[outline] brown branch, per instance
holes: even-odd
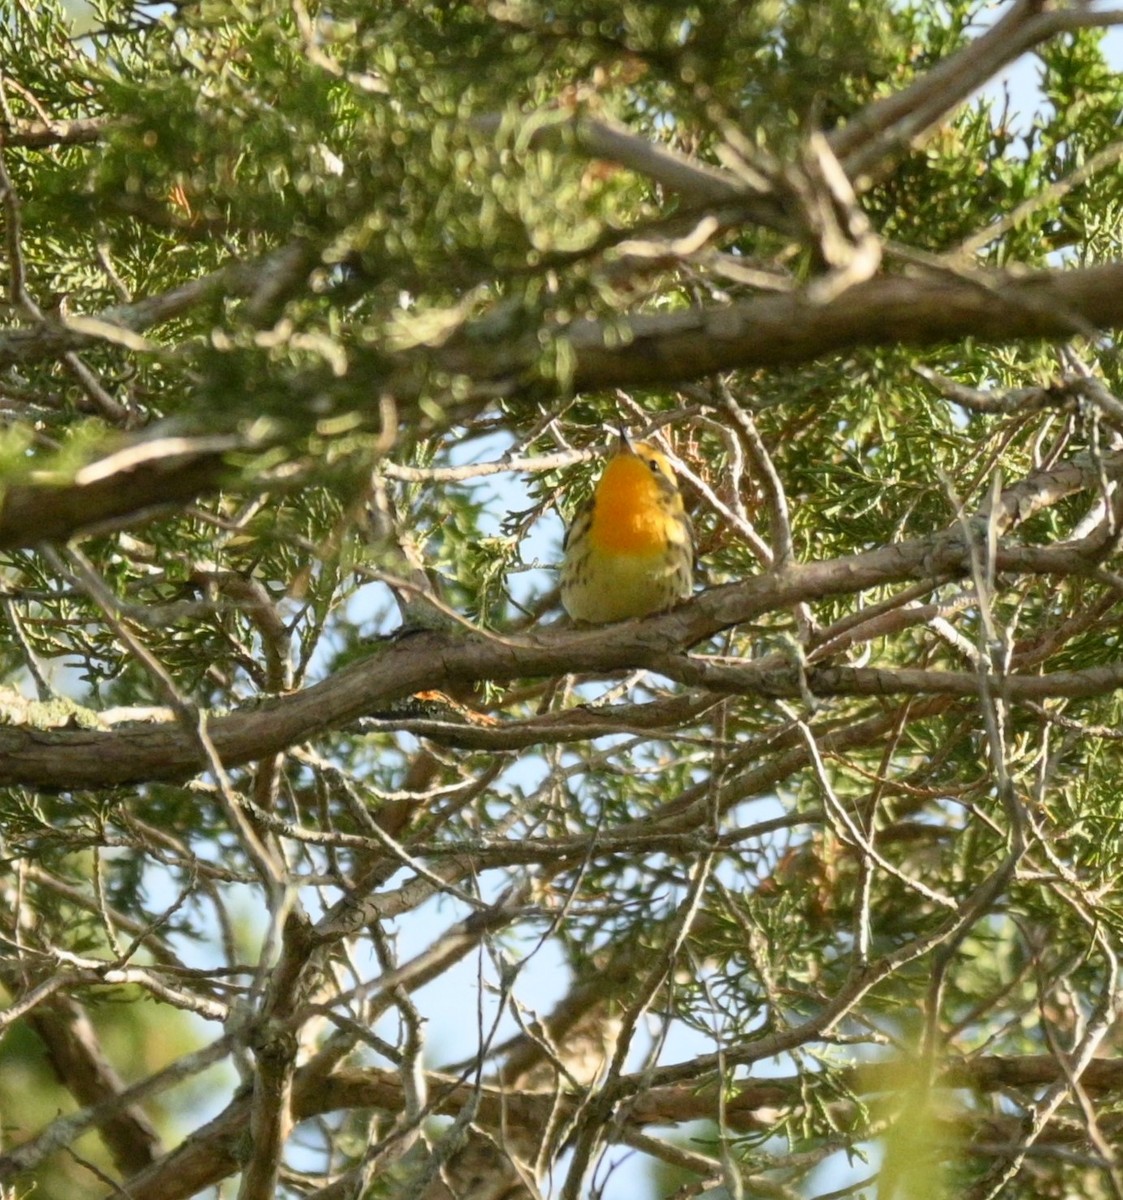
[[[968,1088],[984,1094],[1011,1089],[1038,1089],[1064,1080],[1064,1067],[1053,1055],[1029,1055],[1020,1057],[1001,1056],[981,1057],[944,1064],[937,1077],[939,1087]],[[639,1096],[630,1114],[644,1124],[673,1124],[712,1117],[716,1107],[717,1090],[724,1082],[717,1081],[652,1088]],[[726,1100],[726,1109],[734,1128],[745,1130],[760,1127],[758,1111],[790,1105],[806,1090],[807,1077],[787,1076],[741,1086]],[[908,1070],[896,1061],[859,1064],[833,1076],[836,1087],[862,1095],[879,1094],[894,1090]],[[1123,1058],[1092,1059],[1081,1076],[1082,1087],[1091,1092],[1117,1092],[1123,1085]]]
[[[851,346],[885,344],[920,345],[967,336],[987,338],[998,344],[1027,337],[1064,337],[1093,328],[1123,327],[1123,262],[1088,269],[1018,275],[1002,272],[923,279],[882,277],[857,286],[827,304],[814,305],[805,294],[766,296],[724,307],[636,317],[609,336],[603,323],[580,320],[561,332],[572,341],[576,357],[575,382],[583,389],[649,384],[660,386],[734,368],[800,362]],[[0,550],[64,540],[81,531],[138,520],[216,490],[227,476],[208,439],[166,439],[163,443],[143,442],[84,469],[73,481],[31,480],[9,486],[0,505]],[[530,362],[513,346],[501,353],[481,340],[436,352],[440,366],[485,381],[501,373],[518,377]],[[0,366],[5,360],[5,341],[12,338],[60,337],[59,353],[72,344],[73,331],[52,325],[0,335]],[[141,323],[141,303],[101,313],[99,324]],[[417,359],[406,356],[396,376],[404,395],[415,387]],[[170,292],[143,320],[165,319],[180,309]],[[278,255],[277,269],[291,269],[290,256]],[[233,449],[237,443],[216,439],[214,449]],[[183,291],[198,299],[190,284]]]
[[[126,1189],[113,1193],[114,1200],[184,1200],[234,1173],[239,1167],[238,1149],[249,1118],[249,1098],[240,1096],[209,1124],[200,1129],[164,1159],[127,1181]],[[438,1114],[454,1115],[478,1098],[477,1124],[492,1129],[540,1130],[552,1119],[556,1104],[571,1113],[579,1096],[558,1097],[554,1091],[508,1090],[461,1081],[453,1076],[429,1072],[426,1085]],[[296,1073],[293,1091],[293,1115],[298,1121],[345,1109],[371,1109],[394,1113],[402,1111],[405,1098],[401,1078],[394,1070],[346,1068],[328,1076],[305,1067]],[[1008,1088],[1038,1088],[1064,1079],[1062,1067],[1053,1056],[979,1058],[946,1065],[938,1078],[939,1086],[992,1092]],[[629,1110],[629,1125],[674,1125],[693,1120],[715,1118],[718,1087],[728,1087],[728,1079],[648,1087],[643,1075],[636,1082],[637,1098]],[[776,1126],[776,1110],[798,1104],[806,1094],[807,1079],[779,1078],[738,1084],[725,1099],[725,1114],[733,1130],[756,1131]],[[841,1089],[874,1096],[894,1089],[907,1069],[895,1062],[862,1064],[842,1073]],[[1081,1079],[1088,1091],[1111,1091],[1123,1086],[1123,1059],[1097,1059],[1089,1063]],[[1067,1137],[1063,1125],[1057,1136]]]
[[[303,993],[314,957],[309,922],[302,910],[294,907],[285,920],[279,961],[270,972],[268,987],[261,1006],[262,1015],[250,1039],[256,1066],[253,1076],[253,1095],[249,1118],[249,1148],[243,1168],[238,1200],[271,1200],[276,1194],[286,1141],[292,1125],[291,1096],[299,1041],[291,1019]]]
[[[461,717],[443,718],[428,714],[413,716],[388,712],[385,717],[375,715],[359,718],[353,727],[361,733],[408,732],[444,745],[494,750],[526,748],[544,743],[557,744],[616,734],[648,735],[654,732],[666,733],[699,717],[720,701],[717,696],[692,694],[667,696],[651,702],[602,706],[593,709],[581,707],[544,713],[518,722],[503,723],[493,720],[477,723],[467,722]]]
[[[228,1111],[166,1158],[127,1182],[127,1195],[134,1197],[187,1196],[235,1170],[244,1162],[245,1135],[251,1119],[252,1103],[244,1094],[232,1101]],[[777,779],[807,760],[805,741],[790,730],[771,739],[768,761],[761,761],[760,746],[745,746],[729,760],[730,780],[715,796],[707,783],[691,789],[664,806],[661,814],[648,814],[633,823],[632,850],[637,843],[633,839],[656,823],[666,830],[677,825],[697,831],[698,818],[690,814],[700,798],[711,821],[715,811],[723,812],[745,795],[774,790]],[[888,729],[900,726],[897,713],[879,713],[874,719],[824,733],[818,741],[822,753],[839,753],[880,740]],[[293,986],[309,956],[303,938],[286,933],[286,950],[278,967],[277,993],[295,997],[298,989]],[[294,1077],[291,1112],[297,1121],[311,1114],[307,1099],[325,1078],[322,1071],[303,1070]],[[64,1123],[63,1131],[53,1136],[54,1125],[36,1139],[37,1161],[62,1143],[69,1130],[83,1127]],[[23,1147],[0,1164],[0,1178],[10,1178],[8,1172],[29,1166],[28,1147]],[[445,1090],[439,1077],[432,1077],[431,1091],[437,1111],[444,1111]],[[489,1121],[500,1093],[496,1091],[484,1095],[483,1118]],[[923,705],[912,705],[910,715],[921,721],[930,714]],[[501,903],[482,917],[509,915],[508,905]],[[400,1076],[388,1073],[389,1089],[401,1088]],[[387,1093],[396,1096],[394,1111],[401,1111],[400,1091]],[[409,980],[414,987],[428,977],[423,973]],[[605,964],[600,973],[617,977],[610,964]],[[520,1109],[504,1108],[521,1122]],[[481,913],[469,917],[467,924],[477,924]],[[763,825],[756,827],[760,836],[767,836]],[[628,1080],[623,1080],[622,1089],[630,1094]],[[566,1025],[564,1012],[555,1015]],[[627,827],[612,832],[627,834]],[[587,1006],[579,1004],[576,1016]]]
[[[1097,12],[1083,5],[1051,5],[1042,0],[1017,0],[1002,18],[987,32],[932,68],[909,86],[868,106],[832,136],[832,147],[852,179],[875,168],[896,150],[908,146],[1027,50],[1060,33],[1080,28],[1103,27],[1123,22],[1120,12]]]
[[[408,881],[396,892],[381,891],[374,897],[363,880],[355,885],[351,911],[365,908],[382,918],[395,916],[442,889],[468,870],[532,864],[559,867],[587,860],[656,852],[696,853],[705,847],[732,848],[754,838],[767,838],[778,832],[822,821],[822,811],[812,808],[760,821],[717,835],[700,831],[700,823],[728,813],[742,802],[775,792],[780,783],[805,768],[810,759],[806,741],[797,727],[792,724],[744,741],[725,763],[727,779],[715,790],[707,778],[638,817],[592,834],[509,837],[476,841],[468,856],[460,843],[439,840],[413,841],[410,846],[413,859],[437,860],[439,865],[427,871],[437,886],[420,876]],[[840,725],[834,719],[815,731],[821,754],[841,755],[876,744],[904,721],[923,721],[947,710],[951,701],[937,697]],[[296,842],[311,841],[368,850],[378,845],[377,838],[306,830],[290,825],[278,825],[275,832]],[[348,933],[350,929],[340,925],[334,933]]]
[[[702,621],[714,598],[703,595],[676,613],[593,636],[565,631],[513,644],[481,634],[463,639],[435,632],[417,636],[405,646],[391,646],[311,687],[207,722],[208,733],[223,764],[230,769],[350,724],[365,711],[432,684],[438,669],[450,682],[471,679],[507,680],[537,675],[559,675],[576,669],[602,672],[646,668],[724,692],[762,696],[800,698],[805,687],[794,668],[770,667],[760,671],[687,658],[666,647],[693,617]],[[175,722],[124,725],[113,730],[58,728],[42,729],[27,725],[0,727],[0,783],[57,790],[190,777],[205,767],[196,744]],[[805,684],[815,696],[893,695],[970,696],[980,694],[980,677],[966,673],[897,669],[816,668],[806,671]],[[493,751],[588,738],[614,725],[584,724],[579,715],[567,714],[567,723],[533,720],[510,726],[480,727],[438,722],[394,722],[389,727],[431,736],[448,745]],[[1084,670],[987,681],[1014,699],[1041,700],[1052,696],[1087,697],[1105,694],[1123,685],[1123,663]],[[733,594],[717,598],[732,602]]]
[[[912,695],[967,697],[983,695],[989,687],[1013,701],[1040,701],[1052,697],[1083,698],[1108,694],[1123,685],[1123,662],[1106,666],[1043,674],[980,679],[979,673],[900,668],[809,668],[803,675],[807,691],[819,698],[850,696]],[[710,663],[700,659],[669,656],[652,668],[677,680],[717,692],[781,698],[800,698],[802,691],[799,673],[793,668],[756,668],[751,664]]]
[[[969,278],[949,275],[923,278],[881,276],[855,286],[831,301],[816,305],[805,292],[765,295],[720,307],[701,307],[616,320],[610,325],[590,320],[576,321],[558,332],[571,343],[575,359],[574,386],[579,391],[642,385],[663,387],[727,370],[798,364],[858,346],[896,345],[921,347],[970,337],[1001,345],[1025,339],[1063,339],[1092,330],[1123,328],[1123,262],[1083,269],[1025,273],[980,271]],[[486,347],[460,346],[443,356],[448,367],[484,379],[494,361]]]
[[[632,132],[624,126],[603,119],[559,110],[523,119],[518,129],[518,142],[536,149],[575,147],[589,156],[613,162],[648,178],[693,204],[720,204],[732,201],[745,201],[752,195],[734,173],[695,160]],[[483,134],[494,135],[503,130],[505,118],[499,114],[488,114],[474,119],[471,126]]]
[[[34,478],[11,484],[0,495],[0,550],[67,540],[79,531],[103,531],[126,522],[132,524],[184,506],[201,495],[215,490],[234,474],[226,464],[226,454],[233,449],[249,449],[245,439],[237,436],[163,437],[134,442],[80,469],[70,479]]]
[[[862,180],[892,154],[915,143],[1008,64],[1041,43],[1071,29],[1112,26],[1123,21],[1123,13],[1047,7],[1042,0],[1018,0],[996,24],[899,91],[870,103],[828,136],[830,148],[856,189],[861,191]],[[736,172],[704,163],[634,133],[621,125],[584,114],[555,110],[526,116],[518,127],[519,143],[535,147],[565,148],[571,145],[591,157],[606,160],[651,180],[694,206],[740,204],[739,220],[754,220],[771,227],[791,229],[794,224],[775,188],[761,179],[752,187]],[[489,114],[476,118],[472,127],[487,135],[502,131],[505,117]]]
[[[89,1128],[102,1128],[110,1120],[126,1110],[199,1073],[228,1055],[231,1047],[230,1035],[225,1035],[208,1045],[150,1074],[138,1082],[110,1096],[91,1108],[58,1117],[37,1134],[0,1156],[0,1181],[6,1182],[37,1166],[62,1147],[69,1145]]]
[[[910,581],[969,574],[973,552],[958,529],[925,538],[902,542],[841,559],[810,563],[707,591],[670,613],[595,630],[544,629],[531,636],[505,637],[478,632],[426,632],[375,646],[369,657],[298,693],[267,699],[252,708],[208,720],[206,729],[217,754],[228,768],[259,759],[293,744],[343,727],[397,699],[438,686],[449,688],[482,680],[502,681],[583,671],[602,673],[631,668],[700,672],[706,664],[680,657],[682,650],[726,628],[799,603]],[[171,722],[122,726],[112,731],[42,729],[24,725],[0,727],[0,785],[20,784],[48,788],[90,787],[191,776],[204,766],[196,743]],[[1035,487],[1023,482],[1005,492],[992,519],[1001,531],[1049,498],[1051,502],[1123,470],[1123,457],[1117,455],[1097,464],[1070,464],[1042,474]],[[1089,573],[1103,548],[1095,541],[1047,547],[998,546],[996,566],[999,571],[1048,574]],[[1057,695],[1095,695],[1118,685],[1115,666],[1057,676]],[[820,676],[823,686],[875,694],[893,688],[894,675],[860,677],[837,672]],[[464,725],[463,743],[493,745],[489,734]],[[1049,684],[1027,679],[1016,684],[1038,698],[1048,693]],[[912,680],[900,690],[923,690],[923,680]],[[957,683],[950,681],[945,689],[956,695]]]
[[[139,346],[134,335],[186,314],[195,308],[226,297],[250,299],[250,308],[272,311],[278,294],[290,291],[318,261],[318,251],[308,243],[293,242],[250,262],[236,262],[171,289],[124,304],[115,305],[93,314],[43,321],[30,327],[0,330],[0,367],[64,358],[65,354],[111,342],[118,342],[135,349]]]
[[[266,1039],[254,1044],[253,1103],[249,1121],[249,1157],[243,1168],[238,1200],[271,1200],[275,1195],[286,1142],[291,1125],[289,1110],[292,1071],[297,1047],[297,1038],[292,1033],[273,1033]]]
[[[109,1194],[111,1200],[184,1200],[201,1192],[214,1183],[231,1175],[239,1169],[245,1133],[250,1119],[251,1101],[248,1094],[241,1093],[214,1119],[197,1129],[168,1155],[128,1180],[122,1187]]]

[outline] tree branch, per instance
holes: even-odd
[[[909,86],[868,106],[831,137],[832,147],[852,179],[869,172],[896,150],[907,146],[1027,50],[1060,33],[1081,28],[1103,27],[1123,23],[1123,13],[1095,11],[1084,5],[1051,5],[1042,0],[1017,0],[988,31],[933,67]]]
[[[70,119],[47,119],[44,112],[43,119],[37,120],[17,118],[0,127],[0,144],[11,147],[21,147],[39,149],[61,145],[79,145],[100,141],[114,124],[107,118],[102,116]]]
[[[1025,339],[1064,339],[1098,330],[1123,328],[1123,262],[1083,269],[1026,273],[978,272],[969,277],[950,275],[923,278],[882,276],[854,286],[826,304],[814,304],[806,292],[765,295],[719,307],[697,307],[675,312],[640,315],[606,324],[590,320],[575,321],[558,332],[572,345],[575,361],[573,385],[579,391],[642,385],[662,387],[728,370],[798,364],[859,346],[926,346],[970,337],[1001,345]],[[462,345],[441,355],[445,365],[478,379],[485,377],[494,360],[487,348]]]
[[[1025,338],[1066,338],[1098,329],[1123,328],[1123,262],[1084,269],[1034,273],[992,272],[935,278],[881,277],[856,286],[826,304],[814,304],[806,293],[763,296],[722,307],[640,316],[608,326],[601,322],[577,321],[558,332],[572,343],[575,359],[574,383],[581,391],[640,385],[662,386],[731,369],[797,363],[860,345],[923,345],[970,336],[1002,344]],[[243,447],[233,435],[227,439],[168,439],[138,443],[85,468],[72,481],[28,480],[7,487],[0,505],[0,550],[66,540],[77,532],[138,520],[216,489],[227,479],[220,452]],[[434,352],[427,351],[443,369],[473,377],[477,383],[518,377],[531,366],[532,351],[468,339]],[[75,335],[55,326],[0,335],[0,363],[4,362],[4,339],[66,336],[56,349],[65,350]],[[419,352],[400,356],[401,370],[393,372],[406,399],[412,392]],[[114,310],[105,310],[97,320],[111,325]],[[128,307],[130,320],[137,320],[141,303]],[[179,310],[167,297],[169,306],[161,320]]]
[[[224,766],[234,767],[345,726],[415,692],[487,680],[500,681],[581,671],[601,673],[641,667],[768,694],[788,695],[800,682],[789,668],[724,667],[682,657],[680,652],[721,630],[792,605],[911,580],[954,577],[970,573],[972,549],[958,528],[926,538],[905,541],[845,558],[805,564],[704,592],[678,609],[648,619],[591,630],[544,629],[529,636],[507,637],[480,632],[430,631],[375,645],[370,656],[299,692],[270,698],[236,713],[209,718],[206,730]],[[111,731],[43,729],[27,725],[0,726],[0,784],[62,789],[188,777],[204,766],[196,743],[171,722],[123,725]],[[1043,504],[1123,474],[1123,454],[1095,463],[1069,463],[1009,488],[987,519],[1001,532]],[[933,672],[885,672],[816,668],[811,676],[825,694],[885,694],[892,691],[976,695],[980,678]],[[1051,547],[998,546],[996,569],[1034,574],[1086,573],[1095,567],[1103,547],[1094,540]],[[1087,671],[1002,680],[1003,687],[1032,698],[1102,694],[1123,682],[1123,667],[1109,666]],[[465,724],[456,738],[463,745],[502,746],[504,733]]]
[[[79,531],[91,532],[138,521],[176,509],[221,486],[234,473],[226,464],[226,454],[233,450],[250,448],[245,438],[233,435],[202,437],[159,437],[135,441],[79,469],[72,477],[62,482],[43,473],[7,486],[0,495],[0,550],[65,541]]]
[[[294,280],[302,279],[318,259],[318,251],[308,243],[296,241],[249,262],[235,262],[161,293],[106,308],[97,313],[47,320],[29,327],[0,330],[0,368],[62,358],[65,354],[115,341],[134,349],[155,349],[138,343],[135,335],[186,314],[198,306],[228,297],[249,298],[252,306],[269,309],[276,293],[292,287]]]
[[[237,1146],[249,1119],[250,1104],[245,1096],[234,1099],[225,1111],[162,1160],[127,1182],[127,1190],[113,1193],[114,1200],[184,1200],[238,1170]],[[578,1095],[558,1097],[555,1091],[511,1091],[432,1072],[427,1074],[427,1088],[438,1114],[456,1115],[469,1103],[478,1100],[477,1122],[485,1128],[539,1131],[552,1119],[554,1106],[560,1102],[568,1113],[581,1101]],[[347,1068],[326,1077],[306,1067],[296,1073],[293,1092],[293,1115],[301,1121],[335,1111],[364,1108],[399,1113],[404,1105],[403,1085],[397,1071]],[[983,1092],[1044,1086],[1064,1079],[1063,1066],[1052,1056],[1038,1055],[1022,1057],[982,1057],[948,1064],[938,1076],[939,1087],[969,1087]],[[717,1089],[728,1086],[728,1080],[647,1087],[643,1076],[621,1082],[633,1086],[638,1096],[628,1113],[628,1125],[663,1126],[714,1117]],[[758,1131],[775,1126],[777,1109],[800,1103],[808,1085],[805,1077],[739,1083],[726,1098],[725,1112],[732,1130]],[[892,1090],[908,1070],[898,1062],[865,1063],[844,1073],[834,1087],[870,1096]],[[1116,1091],[1123,1082],[1123,1059],[1098,1059],[1088,1063],[1081,1084],[1090,1091]],[[1069,1136],[1062,1127],[1057,1136]]]

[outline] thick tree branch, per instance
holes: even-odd
[[[1079,270],[1031,273],[993,272],[935,278],[882,277],[854,287],[826,304],[814,304],[806,293],[764,296],[719,308],[695,308],[673,313],[639,316],[609,328],[600,322],[578,321],[558,332],[573,343],[576,387],[585,390],[642,385],[663,386],[734,368],[797,363],[859,345],[923,345],[970,336],[1002,344],[1024,338],[1064,338],[1098,329],[1123,328],[1123,262]],[[78,532],[139,519],[214,490],[230,477],[221,463],[221,451],[241,447],[233,435],[228,439],[169,439],[140,442],[83,469],[72,481],[27,480],[8,487],[0,504],[0,550],[64,540]],[[435,352],[426,351],[440,366],[485,384],[501,375],[513,380],[529,369],[535,351],[469,339]],[[410,352],[393,373],[404,399],[412,398],[420,352]],[[62,327],[0,334],[0,362],[5,338],[57,336]],[[108,309],[97,321],[113,325]]]
[[[611,324],[580,320],[559,331],[571,343],[575,359],[574,386],[579,391],[642,385],[665,386],[728,370],[798,364],[859,346],[895,345],[920,347],[972,337],[1000,345],[1027,339],[1064,339],[1098,330],[1123,328],[1123,262],[1084,269],[1025,273],[983,271],[968,277],[951,275],[919,278],[882,276],[855,286],[827,303],[814,304],[806,292],[760,296],[728,305],[638,316]],[[471,350],[461,347],[447,355],[447,365],[477,378],[488,372],[489,357],[483,346]]]
[[[136,1200],[184,1200],[238,1170],[237,1147],[249,1120],[249,1099],[241,1097],[169,1155],[127,1182],[127,1190],[111,1194]],[[306,1068],[296,1073],[293,1092],[293,1115],[300,1121],[343,1109],[369,1108],[394,1113],[403,1110],[403,1084],[397,1071],[377,1069],[343,1069],[328,1077]],[[457,1077],[430,1073],[427,1086],[436,1112],[454,1116],[470,1103],[478,1101],[477,1123],[488,1129],[506,1125],[517,1130],[541,1130],[551,1121],[558,1098],[554,1091],[512,1091],[460,1081]],[[1013,1088],[1037,1088],[1064,1079],[1064,1069],[1054,1056],[1036,1055],[1023,1058],[993,1057],[948,1064],[938,1076],[939,1086],[991,1092]],[[728,1087],[728,1080],[646,1087],[639,1081],[623,1080],[626,1085],[634,1082],[637,1098],[627,1114],[631,1126],[665,1126],[714,1117],[718,1087]],[[775,1125],[777,1109],[802,1104],[807,1078],[751,1081],[734,1087],[725,1102],[726,1119],[733,1130],[756,1131]],[[832,1086],[871,1096],[891,1091],[908,1072],[908,1066],[887,1062],[864,1064],[848,1071]],[[1123,1084],[1123,1060],[1106,1058],[1089,1063],[1080,1080],[1089,1091],[1116,1090]],[[572,1111],[578,1096],[561,1098],[565,1111]],[[1068,1136],[1063,1123],[1057,1135],[1063,1140]]]
[[[213,491],[235,474],[226,464],[226,454],[233,450],[250,448],[245,438],[232,435],[205,437],[159,437],[134,442],[79,469],[71,478],[61,481],[42,475],[9,485],[0,495],[0,550],[65,541],[79,531],[92,532],[174,511],[201,495]]]
[[[32,120],[17,120],[9,127],[0,129],[0,143],[7,146],[39,149],[59,145],[74,145],[94,143],[102,139],[111,127],[111,122],[102,116],[67,120],[36,121]]]
[[[531,636],[507,637],[482,633],[428,632],[375,645],[369,657],[302,691],[273,698],[236,713],[207,719],[207,732],[223,763],[230,768],[275,753],[293,744],[345,726],[414,692],[478,682],[646,667],[705,683],[708,669],[719,686],[786,696],[801,685],[789,668],[723,667],[681,657],[681,651],[721,630],[797,604],[902,582],[968,575],[974,551],[958,528],[931,537],[902,542],[846,558],[805,564],[708,591],[670,613],[598,630],[542,630]],[[172,722],[120,726],[112,731],[42,729],[27,725],[0,727],[0,784],[57,788],[91,787],[190,776],[203,767],[197,744]],[[1097,462],[1067,464],[1009,488],[988,518],[1000,532],[1041,506],[1123,472],[1123,455]],[[883,694],[894,691],[973,695],[981,685],[977,678],[926,672],[878,672],[815,668],[821,694]],[[1040,548],[998,545],[997,570],[1047,574],[1087,573],[1095,566],[1102,549],[1096,541]],[[1109,666],[1054,677],[1011,677],[989,683],[1032,698],[1101,694],[1120,685],[1122,667]],[[464,725],[460,744],[502,745],[504,736]]]
[[[881,276],[855,286],[827,303],[817,303],[807,291],[762,296],[719,307],[701,307],[603,322],[583,319],[547,332],[570,343],[575,357],[573,385],[579,390],[684,382],[723,370],[802,363],[857,345],[923,346],[968,337],[1004,344],[1028,338],[1061,339],[1098,330],[1123,328],[1123,263],[1109,263],[1089,268],[1034,272],[992,271],[934,276]],[[219,294],[253,295],[279,275],[288,278],[297,257],[304,265],[310,249],[297,245],[253,264],[234,266],[164,294],[105,310],[88,318],[0,332],[0,366],[53,358],[112,339],[116,329],[126,335],[156,326]],[[399,399],[413,399],[419,369],[427,361],[481,383],[516,377],[531,369],[542,347],[538,337],[509,340],[490,331],[495,323],[486,319],[440,350],[414,350],[395,355],[387,385]]]

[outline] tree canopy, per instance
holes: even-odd
[[[0,216],[6,302],[0,312],[0,838],[6,867],[0,915],[1,1194],[170,1200],[237,1190],[240,1200],[636,1196],[1123,1197],[1118,890],[1123,479],[1123,83],[1108,52],[1123,11],[1079,0],[695,0],[460,0],[187,0],[167,5],[105,0],[91,10],[0,0]],[[698,533],[699,592],[673,611],[608,627],[572,627],[557,607],[559,541],[619,424],[657,444],[674,462]]]

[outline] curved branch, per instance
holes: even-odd
[[[241,1095],[213,1120],[166,1157],[127,1181],[127,1190],[113,1194],[139,1200],[184,1200],[235,1172],[239,1167],[238,1148],[249,1119],[249,1099]],[[477,1120],[482,1127],[538,1131],[548,1126],[559,1102],[567,1113],[581,1100],[579,1094],[559,1098],[555,1091],[512,1090],[486,1086],[433,1072],[427,1074],[428,1093],[434,1097],[434,1111],[455,1116],[469,1103],[478,1103]],[[400,1073],[380,1068],[344,1068],[327,1077],[308,1066],[297,1072],[293,1092],[293,1114],[300,1121],[338,1110],[363,1108],[400,1113],[405,1099]],[[971,1087],[986,1093],[1012,1087],[1034,1088],[1064,1079],[1064,1069],[1056,1057],[1036,1055],[1022,1058],[986,1057],[947,1065],[939,1076],[940,1087]],[[728,1081],[700,1083],[693,1079],[685,1083],[642,1089],[628,1111],[629,1126],[667,1126],[698,1119],[714,1119],[718,1087],[728,1087]],[[753,1131],[776,1126],[776,1109],[801,1104],[807,1080],[772,1079],[739,1083],[725,1099],[724,1114],[732,1129]],[[897,1062],[864,1064],[842,1073],[843,1087],[863,1096],[892,1091],[908,1068]],[[1123,1080],[1123,1062],[1117,1059],[1092,1060],[1080,1080],[1090,1090],[1118,1089]],[[1060,1138],[1068,1136],[1062,1123]]]
[[[429,631],[376,644],[368,657],[299,692],[269,698],[231,714],[207,718],[207,733],[224,765],[234,767],[279,752],[296,743],[344,727],[414,693],[486,680],[501,681],[582,671],[603,673],[631,668],[647,668],[703,682],[707,670],[738,687],[782,694],[800,682],[789,670],[771,674],[754,665],[724,668],[684,657],[681,652],[721,630],[795,604],[910,581],[968,575],[974,551],[959,528],[929,537],[902,542],[844,558],[787,567],[775,573],[708,590],[671,612],[643,620],[590,630],[545,629],[528,636],[508,637],[481,632]],[[188,777],[203,767],[197,742],[173,722],[122,725],[112,730],[35,728],[29,725],[0,727],[0,785],[28,785],[51,789],[94,787]],[[986,520],[1000,533],[1040,505],[1123,474],[1123,454],[1095,463],[1069,463],[1008,488]],[[941,691],[947,694],[973,694],[980,681],[935,673],[879,673],[816,667],[809,677],[826,694],[883,694],[887,691]],[[996,569],[1033,574],[1089,572],[1105,549],[1099,541],[1038,548],[998,545]],[[1120,685],[1116,666],[1054,676],[1055,694],[1047,677],[1006,678],[1002,688],[1025,688],[1025,695],[1093,695]],[[502,742],[503,734],[463,725],[461,744]]]
[[[578,320],[557,333],[571,342],[575,360],[574,383],[581,390],[642,385],[662,386],[736,368],[798,363],[858,345],[924,345],[970,336],[1001,344],[1024,338],[1063,338],[1100,329],[1123,328],[1123,262],[1090,268],[1020,275],[1007,271],[935,278],[881,277],[856,286],[826,304],[815,304],[806,293],[763,296],[722,307],[641,316],[613,324]],[[181,505],[218,488],[228,478],[220,453],[239,446],[234,439],[180,439],[138,443],[86,468],[71,481],[25,480],[6,489],[0,508],[0,550],[64,540],[81,531],[144,518],[157,509]],[[440,368],[484,382],[522,377],[537,356],[539,343],[501,344],[482,338],[467,338],[436,351],[418,351],[399,356],[393,376],[403,401],[416,389],[418,354],[434,356]],[[134,330],[177,314],[218,285],[213,279],[103,314],[81,325]],[[61,354],[96,337],[61,325],[0,333],[0,364],[19,360],[25,352]],[[275,274],[287,272],[306,248],[293,246],[251,269],[242,284],[268,291]]]

